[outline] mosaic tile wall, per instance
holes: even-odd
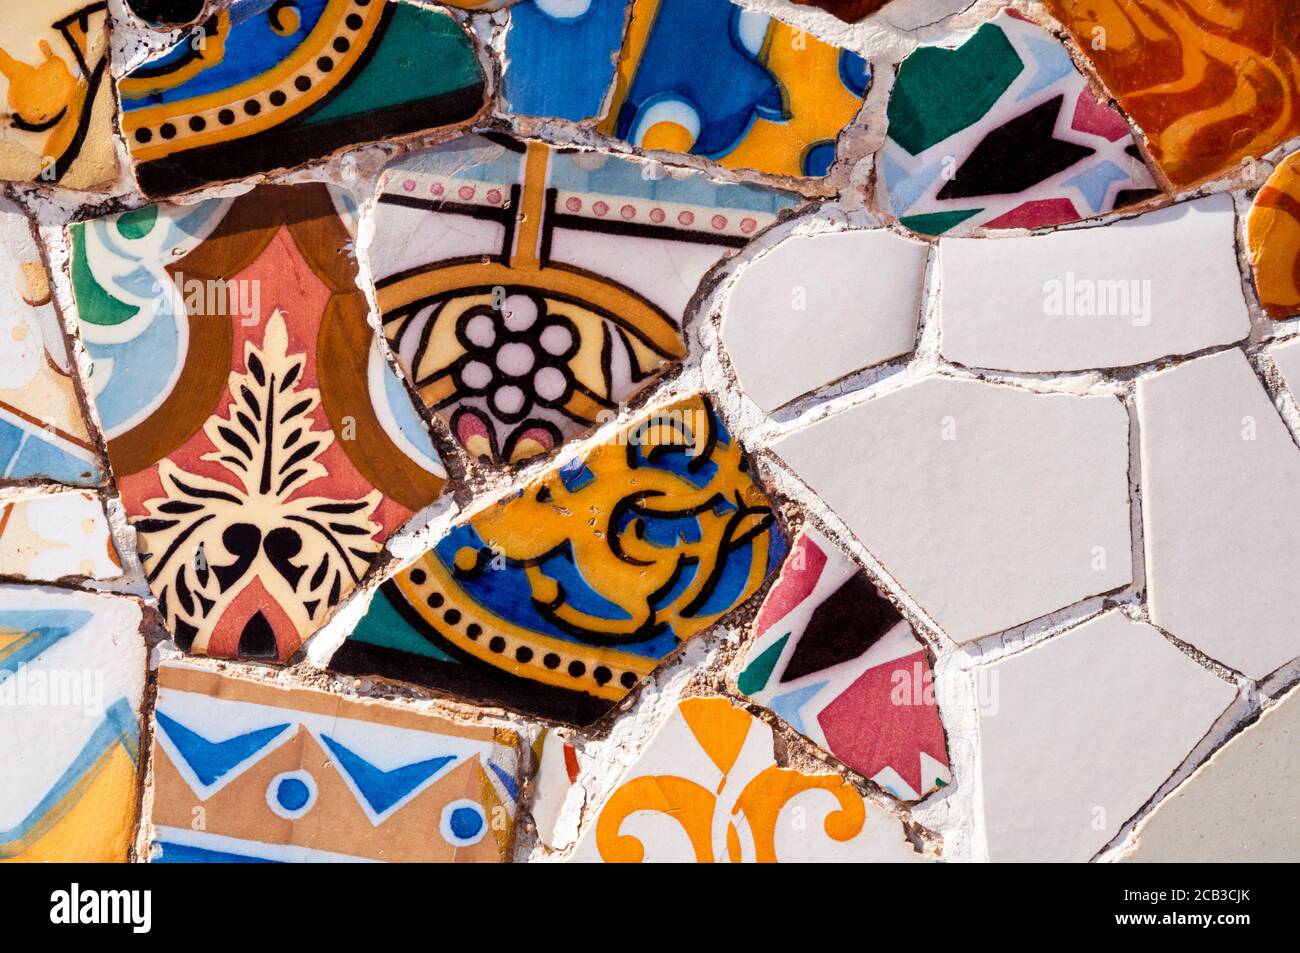
[[[1300,851],[1300,102],[1300,6],[1278,0],[458,0],[0,0],[0,656],[0,859],[23,861],[1126,861],[1286,859]]]

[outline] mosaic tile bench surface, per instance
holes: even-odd
[[[1300,7],[1284,0],[388,0],[0,0],[0,550],[0,859],[141,862],[810,862],[1296,860],[1300,846],[1300,119]]]

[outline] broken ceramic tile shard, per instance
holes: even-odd
[[[468,121],[484,106],[484,77],[471,39],[449,14],[398,0],[316,0],[294,4],[255,0],[238,0],[227,9],[217,10],[196,32],[165,53],[144,63],[118,82],[123,126],[141,188],[148,195],[161,195],[298,165],[353,145],[428,131]]]
[[[1265,312],[1273,318],[1284,318],[1300,313],[1300,153],[1295,153],[1282,162],[1255,196],[1247,221],[1249,253],[1258,297]]]
[[[786,549],[771,502],[754,480],[744,452],[704,397],[695,396],[649,413],[585,455],[532,482],[445,535],[434,548],[377,590],[368,612],[330,662],[332,669],[352,674],[376,674],[428,686],[459,697],[578,725],[593,723],[611,709],[685,641],[702,632],[755,593],[777,566]]]
[[[824,43],[804,31],[725,0],[634,0],[627,38],[620,57],[612,104],[600,130],[642,148],[700,155],[724,166],[795,177],[826,175],[834,161],[837,137],[858,113],[871,80],[870,65],[856,53]]]
[[[1300,783],[1300,761],[1294,756],[1300,741],[1300,690],[1294,689],[1215,754],[1156,807],[1137,827],[1135,845],[1120,858],[1125,862],[1156,863],[1293,862],[1300,848],[1300,801],[1295,794]]]
[[[123,571],[102,502],[92,493],[70,491],[34,496],[0,503],[0,576],[27,581],[56,581],[67,578],[106,580],[121,578]]]
[[[926,649],[900,614],[853,561],[817,531],[805,528],[792,546],[791,553],[755,622],[754,638],[747,651],[736,683],[741,692],[773,711],[803,735],[899,799],[913,801],[951,782],[944,731],[934,697],[933,675]]]
[[[1113,611],[975,673],[980,690],[980,780],[989,861],[1085,862],[1104,847],[1183,761],[1235,696],[1234,688],[1197,664],[1152,628]]]
[[[617,56],[622,44],[627,12],[627,0],[522,0],[511,8],[505,47],[502,108],[517,115],[547,117],[577,122],[602,117],[606,98],[613,83]]]
[[[1279,582],[1300,576],[1300,451],[1243,353],[1235,349],[1208,356],[1138,380],[1137,399],[1141,439],[1141,487],[1151,622],[1220,662],[1253,678],[1261,678],[1300,654],[1300,608],[1293,599],[1279,598]],[[1265,510],[1251,504],[1265,485],[1278,505]]]
[[[0,122],[0,179],[31,182],[74,189],[103,190],[112,186],[119,176],[111,78],[109,74],[109,11],[106,3],[77,0],[46,0],[40,3],[7,3],[0,35],[0,101],[7,105]]]
[[[0,209],[0,326],[0,366],[5,369],[0,381],[0,484],[31,481],[54,482],[77,486],[95,486],[105,479],[99,453],[92,441],[73,377],[75,371],[52,295],[50,280],[28,220],[23,215]]]
[[[1089,218],[1145,199],[1158,192],[1122,115],[1095,98],[1064,47],[1049,31],[1009,9],[983,25],[959,47],[922,46],[901,63],[888,108],[889,136],[880,154],[880,202],[906,226],[924,234],[966,234],[978,228],[1038,228]]]
[[[500,862],[508,857],[521,778],[521,743],[514,731],[454,723],[429,714],[309,689],[295,689],[223,675],[173,661],[159,666],[152,753],[153,795],[149,818],[152,861],[185,863],[390,861],[395,862]],[[204,824],[193,823],[199,811]]]
[[[0,785],[0,860],[32,862],[126,862],[136,827],[141,707],[145,688],[146,646],[140,633],[141,611],[135,600],[28,586],[0,586],[0,758],[6,766],[5,783]]]
[[[1300,6],[1268,0],[1248,0],[1227,6],[1214,0],[1169,0],[1154,7],[1117,0],[1046,0],[1046,7],[1071,31],[1081,54],[1090,60],[1105,87],[1145,135],[1150,153],[1170,181],[1181,189],[1207,179],[1234,173],[1239,163],[1260,156],[1300,133],[1300,69],[1293,52],[1300,47]]]
[[[147,24],[158,29],[171,29],[191,24],[198,20],[204,11],[207,0],[126,0],[126,6],[141,20]]]
[[[782,438],[772,448],[834,511],[884,568],[952,640],[965,642],[1028,622],[1081,600],[1126,586],[1132,579],[1128,468],[1129,419],[1116,397],[1032,393],[1018,387],[933,376],[872,399]],[[870,466],[846,466],[848,460],[872,461]]]
[[[537,765],[530,808],[539,841],[549,849],[556,849],[566,831],[561,831],[559,824],[567,806],[574,812],[580,809],[586,795],[578,780],[581,771],[580,756],[576,747],[552,731],[543,731],[534,746],[534,758]],[[574,799],[576,803],[570,808],[570,799]]]
[[[907,839],[899,820],[867,801],[839,775],[803,773],[776,765],[771,728],[723,697],[694,697],[681,701],[606,802],[593,813],[572,857],[579,862],[802,862],[815,861],[912,862],[924,860]]]
[[[368,307],[349,248],[354,240],[341,196],[322,184],[262,187],[235,197],[141,208],[72,227],[72,280],[84,342],[95,364],[94,395],[123,504],[138,533],[143,568],[167,624],[182,648],[223,658],[286,659],[325,621],[365,574],[389,534],[438,495],[446,477],[418,411],[368,323]]]
[[[547,452],[595,424],[613,419],[618,407],[687,353],[681,326],[688,303],[708,269],[763,228],[794,201],[788,194],[752,186],[714,184],[696,173],[673,177],[657,165],[588,152],[562,152],[539,144],[468,137],[388,169],[382,179],[369,256],[386,337],[417,390],[471,454],[488,461],[513,463]]]
[[[886,361],[914,349],[928,247],[884,230],[817,234],[787,238],[743,269],[728,295],[722,318],[721,338],[744,392],[768,413],[798,396],[859,369]]]
[[[1023,237],[946,239],[940,241],[942,353],[948,360],[971,367],[1028,372],[1066,371],[1134,365],[1240,341],[1250,332],[1250,316],[1242,290],[1236,250],[1236,219],[1231,196],[1216,195],[1112,224]]]

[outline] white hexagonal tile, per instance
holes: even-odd
[[[955,641],[968,641],[1024,623],[1091,596],[1120,588],[1131,581],[1131,543],[1128,492],[1128,420],[1119,399],[1108,396],[1041,395],[1016,387],[934,376],[834,415],[778,441],[773,449],[833,508],[872,554]]]

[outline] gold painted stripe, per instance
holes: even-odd
[[[549,161],[549,148],[539,143],[534,142],[527,145],[524,176],[515,247],[511,260],[513,265],[520,268],[537,268],[539,261],[539,251],[542,232]]]

